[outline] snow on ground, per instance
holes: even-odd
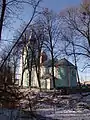
[[[90,120],[90,93],[83,93],[83,97],[79,94],[62,95],[54,95],[53,92],[37,92],[33,94],[32,94],[30,98],[35,98],[36,101],[34,105],[33,109],[35,112],[36,113],[43,116],[47,118],[48,117],[52,119],[63,120]],[[36,93],[36,97],[35,95]]]
[[[46,117],[49,117],[54,119],[63,120],[67,120],[71,119],[69,120],[75,120],[73,119],[78,120],[90,120],[90,111],[86,110],[85,111],[77,110],[77,111],[70,109],[72,110],[62,110],[58,109],[56,110],[52,108],[53,109],[41,109],[37,110],[37,113],[42,115]],[[68,119],[67,118],[68,116]]]
[[[19,110],[13,110],[15,109],[9,110],[11,109],[0,108],[0,120],[17,120],[17,119],[19,116]]]
[[[31,93],[28,89],[28,93],[26,90],[25,93],[26,98],[20,100],[21,104],[21,106],[23,109],[26,105],[26,113],[22,114],[24,113],[18,110],[1,109],[0,110],[0,120],[28,120],[32,120],[32,118],[28,117],[25,118],[25,114],[27,114],[27,113],[29,109],[29,101],[30,103],[31,101],[32,109],[36,115],[37,113],[38,118],[37,120],[90,120],[90,93],[83,93],[83,96],[82,96],[79,94],[62,95],[54,95],[53,92],[44,92],[34,91],[36,92],[31,91]],[[30,101],[28,100],[28,95],[30,99]],[[29,111],[29,114],[27,116],[31,113]],[[23,118],[21,117],[24,116]],[[33,119],[36,120],[35,118]],[[20,116],[20,119],[19,118]]]
[[[35,102],[33,104],[33,110],[34,110],[36,114],[41,115],[45,117],[47,117],[44,119],[48,120],[46,118],[48,118],[60,120],[90,120],[90,93],[83,93],[83,97],[79,94],[62,95],[58,94],[60,95],[54,95],[52,90],[52,92],[48,91],[50,92],[41,92],[37,91],[33,92],[32,90],[30,97],[32,101],[34,100]]]
[[[46,95],[46,98],[44,95],[44,99],[47,98],[48,98],[48,99],[47,103],[41,103],[38,107],[38,105],[37,103],[38,108],[37,106],[36,112],[37,114],[41,114],[42,116],[49,117],[53,119],[62,120],[90,120],[90,95],[86,95],[88,94],[87,93],[83,94],[84,98],[83,96],[82,98],[80,94],[64,95],[60,96],[62,95],[59,95],[53,98],[50,95],[50,97]],[[51,97],[51,101],[50,100]],[[50,102],[52,101],[52,103]]]

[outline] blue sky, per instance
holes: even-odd
[[[57,12],[58,12],[63,9],[73,6],[79,5],[81,1],[82,0],[43,0],[42,4],[43,6],[51,9]]]
[[[67,7],[78,6],[80,4],[81,0],[42,0],[42,2],[40,4],[41,7],[44,8],[48,8],[56,12],[59,12],[63,10],[64,9],[69,8]],[[28,20],[30,17],[31,13],[32,14],[31,10],[32,12],[31,6],[26,5],[24,8],[24,12],[23,15],[24,19]]]
[[[41,7],[44,8],[50,8],[48,9],[52,10],[56,12],[59,12],[63,10],[64,9],[65,9],[69,7],[78,6],[80,4],[81,0],[42,0],[42,2],[40,4]],[[28,20],[30,16],[27,14],[25,13],[30,13],[30,9],[31,10],[29,6],[26,6],[25,9],[24,16],[26,19],[27,20]]]
[[[44,8],[48,8],[56,12],[59,12],[66,8],[73,6],[78,6],[80,4],[81,0],[42,0],[42,3],[41,1],[40,6]],[[24,10],[24,11],[21,15],[20,17],[27,23],[29,20],[32,14],[32,11],[31,6],[25,5]],[[14,35],[16,30],[17,31],[18,28],[20,28],[20,25],[23,23],[21,21],[17,20],[12,23],[14,23],[13,26],[15,30],[15,31],[13,31],[12,30],[8,32],[6,29],[4,32],[4,37],[9,39],[10,35],[12,39],[13,33]]]

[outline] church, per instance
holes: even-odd
[[[55,63],[54,68],[55,84],[56,88],[68,87],[73,88],[71,87],[76,87],[77,85],[76,67],[70,62],[67,59],[63,58],[64,59],[57,60]],[[51,73],[52,67],[51,62],[52,62],[49,58],[48,60],[47,54],[45,52],[41,52],[40,61],[40,78],[41,88],[44,89],[48,90],[53,89],[53,84],[52,75],[52,71]],[[38,83],[36,70],[34,64],[33,66],[31,76],[31,86],[35,88],[38,88],[39,87]],[[23,86],[25,87],[29,87],[29,74],[28,69],[25,69],[24,73],[23,74]],[[23,68],[22,62],[22,58],[20,64],[21,68],[20,66],[20,72],[22,72],[22,66]],[[20,77],[19,84],[21,84],[21,79]],[[24,56],[25,58],[25,53]]]

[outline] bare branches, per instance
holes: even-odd
[[[32,17],[30,19],[28,23],[25,27],[21,34],[15,43],[12,47],[5,59],[1,66],[0,67],[1,70],[3,66],[6,61],[10,55],[12,51],[17,44],[21,38],[23,34],[26,30],[32,21],[35,15],[36,11],[37,8],[41,0],[38,0],[38,1],[33,11]]]

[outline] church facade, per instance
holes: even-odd
[[[74,65],[66,59],[64,58],[60,60],[59,60],[55,63],[54,68],[55,84],[56,88],[67,87],[75,87],[77,86],[77,82],[76,69]],[[41,88],[44,89],[53,89],[52,71],[52,67],[51,62],[53,62],[49,59],[47,59],[43,61],[43,57],[47,56],[46,55],[46,53],[44,52],[41,53],[40,62],[40,78]],[[39,87],[38,82],[36,70],[34,64],[32,69],[31,76],[31,86],[36,88],[36,87],[38,88]],[[28,69],[25,69],[24,73],[23,74],[23,85],[24,87],[28,87],[29,85],[29,74]],[[21,66],[20,71],[22,72],[23,65],[22,64],[22,59],[21,62]],[[19,86],[21,83],[22,76],[19,81]],[[24,60],[25,58],[25,53],[24,55]]]

